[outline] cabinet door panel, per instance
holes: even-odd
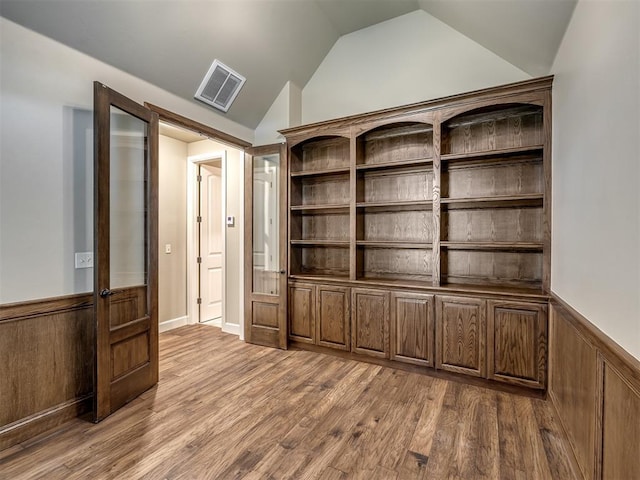
[[[436,315],[438,328],[436,330],[436,368],[449,371],[475,376],[482,377],[486,376],[486,301],[481,299],[444,296],[436,298]]]
[[[315,295],[316,287],[311,284],[296,283],[289,286],[289,339],[307,343],[315,343]]]
[[[364,289],[352,289],[352,352],[383,358],[389,358],[389,293],[384,291]]]
[[[318,285],[316,295],[317,295],[316,310],[316,334],[317,344],[320,345],[343,350],[350,350],[350,289],[345,287],[326,286]]]
[[[427,366],[433,366],[433,346],[434,338],[433,317],[434,299],[433,295],[395,292],[391,294],[390,351],[390,356],[392,360]]]
[[[546,305],[503,301],[490,301],[488,319],[488,370],[489,378],[508,383],[543,389],[546,383],[547,317]]]

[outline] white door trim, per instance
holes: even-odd
[[[222,243],[222,315],[221,322],[223,331],[225,330],[226,312],[226,216],[227,209],[226,198],[227,182],[226,173],[227,151],[221,151],[189,156],[187,163],[187,315],[189,324],[199,324],[199,306],[197,302],[199,291],[198,287],[199,281],[199,270],[197,260],[198,225],[196,221],[196,207],[199,201],[197,183],[198,164],[219,160],[221,164],[222,185],[221,198],[223,215],[221,219],[223,236]]]

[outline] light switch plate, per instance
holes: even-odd
[[[75,252],[75,269],[91,268],[94,266],[93,257],[93,252]]]
[[[172,252],[172,245],[170,244],[165,244],[165,254],[171,254]]]
[[[235,224],[235,216],[227,216],[226,218],[226,222],[227,226],[233,227]]]

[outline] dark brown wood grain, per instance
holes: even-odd
[[[389,292],[378,290],[353,288],[352,293],[352,306],[351,349],[354,352],[377,357],[389,358]]]
[[[414,293],[392,292],[391,297],[390,320],[390,359],[393,360],[432,367],[434,363],[434,296]]]
[[[602,468],[602,479],[629,479],[640,478],[640,458],[638,454],[640,446],[640,398],[640,392],[613,367],[606,363],[604,367],[603,409]]]
[[[270,294],[265,294],[254,282],[253,250],[254,206],[253,192],[254,174],[254,157],[279,154],[279,194],[278,214],[281,219],[288,218],[288,193],[285,187],[288,183],[289,173],[285,144],[275,144],[245,149],[244,188],[244,332],[246,342],[286,349],[288,336],[287,327],[288,320],[287,311],[287,268],[296,272],[302,260],[298,257],[298,264],[294,255],[289,255],[293,258],[288,261],[286,253],[289,247],[290,235],[287,228],[280,228],[277,241],[278,248],[280,252],[278,270],[267,273],[274,288],[269,290]]]
[[[551,298],[549,348],[550,361],[549,380],[549,397],[569,442],[576,463],[585,479],[634,478],[638,476],[640,465],[638,461],[638,424],[635,420],[640,402],[640,362],[622,348],[557,295],[553,293]]]
[[[322,285],[318,285],[316,291],[316,337],[318,345],[349,351],[351,347],[351,336],[350,332],[351,322],[351,288]]]
[[[250,479],[281,478],[444,478],[511,479],[509,466],[516,465],[525,478],[575,479],[567,465],[567,455],[558,424],[549,420],[549,405],[542,400],[503,393],[390,368],[304,351],[283,351],[239,342],[236,337],[207,326],[195,325],[160,334],[161,381],[158,386],[98,425],[77,419],[55,434],[34,443],[23,443],[2,457],[2,473],[8,478],[139,478],[241,478]],[[506,412],[523,429],[512,430],[503,421]],[[546,438],[557,439],[550,450]]]
[[[158,381],[158,173],[158,115],[141,105],[98,82],[94,82],[94,218],[94,249],[96,256],[94,279],[94,314],[96,322],[94,376],[94,420],[99,422]],[[143,149],[135,152],[143,168],[143,181],[141,195],[143,199],[143,257],[145,277],[137,287],[118,288],[112,278],[111,261],[117,247],[112,244],[111,220],[121,218],[123,213],[111,207],[111,183],[117,181],[116,177],[111,178],[112,162],[119,157],[113,154],[112,108],[143,123],[145,128]],[[115,296],[102,296],[99,292],[110,289]]]
[[[447,296],[437,296],[436,301],[436,316],[438,323],[436,330],[436,368],[454,372],[483,377],[486,375],[486,301],[481,299]]]
[[[546,331],[542,320],[529,318],[524,310],[516,320],[503,320],[511,315],[499,310],[494,331],[486,332],[486,301],[534,301],[532,309],[544,308],[550,262],[549,192],[550,188],[550,93],[552,76],[421,103],[283,130],[296,166],[291,172],[290,233],[289,253],[292,279],[334,286],[379,289],[380,295],[404,289],[406,294],[458,295],[479,309],[463,320],[461,340],[438,309],[434,317],[434,332],[445,333],[446,343],[438,344],[450,358],[442,363],[445,367],[483,377],[489,375],[486,360],[494,362],[490,376],[494,381],[519,383],[540,390],[546,383]],[[487,334],[500,346],[489,359],[486,350]],[[358,306],[352,301],[352,337],[358,334],[355,328]],[[457,341],[476,344],[455,354]],[[419,340],[412,337],[413,348],[417,348]],[[520,342],[523,350],[511,345]]]
[[[0,310],[3,320],[0,324],[0,408],[0,451],[61,424],[91,409],[94,329],[91,293],[3,305]]]
[[[251,143],[239,138],[183,116],[153,104],[145,102],[145,106],[150,110],[158,114],[160,120],[166,122],[194,131],[206,137],[229,145],[233,147],[237,147],[241,148],[250,147]]]
[[[552,305],[550,319],[551,330],[550,335],[550,371],[549,395],[557,411],[583,476],[587,480],[594,480],[598,478],[595,473],[600,458],[597,426],[600,410],[598,399],[602,389],[597,351],[584,336],[577,331],[560,311]]]
[[[495,380],[542,389],[546,389],[547,355],[547,309],[545,304],[524,303],[497,301],[488,301],[487,351],[488,361],[488,377]]]
[[[297,282],[289,285],[289,295],[288,299],[289,303],[288,314],[288,335],[290,339],[303,342],[315,343],[316,333],[315,321],[316,307],[316,285]]]

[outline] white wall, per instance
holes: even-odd
[[[98,80],[141,103],[147,101],[251,142],[254,133],[194,102],[190,102],[0,17],[0,303],[6,303],[90,291],[92,286],[90,270],[74,270],[74,252],[92,250],[92,177],[91,114],[93,99],[93,81]]]
[[[244,239],[243,227],[244,223],[244,151],[210,140],[204,140],[188,144],[187,152],[189,157],[211,153],[226,151],[226,205],[225,216],[231,215],[235,217],[235,226],[226,226],[226,246],[225,255],[226,259],[225,282],[225,313],[222,326],[223,331],[238,334],[243,338],[242,330],[244,310]]]
[[[600,1],[580,0],[576,8],[552,68],[554,74],[553,143],[553,199],[552,290],[634,356],[640,359],[640,23],[640,4],[636,1]]]
[[[284,142],[284,137],[277,131],[286,128],[301,125],[302,107],[302,93],[301,89],[291,82],[287,82],[265,115],[255,131],[254,146],[265,145]]]
[[[490,51],[423,11],[419,10],[341,37],[336,43],[303,89],[302,96],[302,122],[308,123],[421,101],[526,79],[530,76]]]
[[[186,259],[187,243],[186,215],[187,203],[186,182],[187,160],[187,143],[160,134],[159,141],[159,303],[159,323],[173,321],[172,324],[185,324],[187,314],[187,282]],[[164,249],[166,244],[171,244],[171,253],[167,254]]]

